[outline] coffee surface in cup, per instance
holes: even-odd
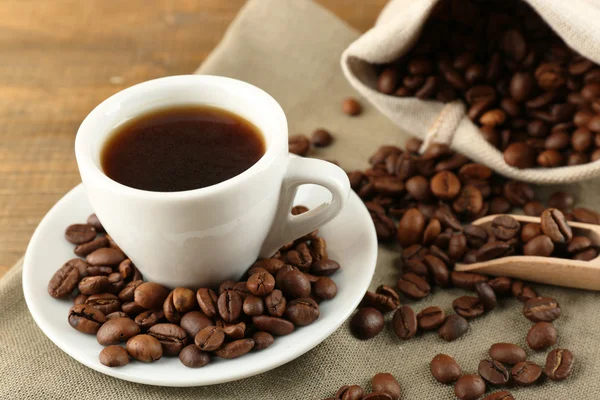
[[[160,192],[170,192],[190,190],[210,186],[231,178],[245,171],[257,162],[265,152],[265,144],[263,136],[257,127],[242,117],[222,109],[207,106],[187,105],[160,109],[142,115],[118,127],[105,143],[101,153],[101,165],[105,174],[112,179],[124,185],[138,189]]]

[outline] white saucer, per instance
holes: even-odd
[[[198,386],[222,383],[249,377],[273,369],[302,355],[323,341],[343,323],[357,306],[366,291],[374,273],[377,254],[377,242],[374,227],[368,212],[357,195],[353,191],[345,208],[335,219],[321,228],[320,233],[327,241],[329,255],[343,266],[333,277],[338,286],[338,294],[333,300],[322,302],[320,318],[313,324],[295,330],[292,334],[277,338],[272,346],[259,352],[253,352],[234,360],[215,359],[208,365],[199,369],[191,369],[183,366],[177,357],[163,358],[152,364],[133,362],[122,368],[109,368],[100,363],[98,357],[102,347],[97,342],[95,336],[83,334],[71,328],[67,321],[68,311],[72,304],[71,300],[57,300],[47,295],[47,285],[54,272],[68,260],[74,257],[73,246],[64,239],[64,228],[73,223],[83,223],[92,211],[83,186],[79,185],[62,198],[44,218],[34,233],[25,256],[23,271],[23,288],[26,301],[33,318],[44,333],[60,348],[79,362],[102,373],[128,381],[161,386]],[[318,186],[307,185],[300,187],[296,203],[312,207],[330,199],[330,193]]]

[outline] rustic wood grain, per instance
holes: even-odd
[[[241,0],[26,0],[4,0],[0,5],[0,277],[21,257],[36,226],[51,206],[80,181],[73,152],[74,137],[79,124],[91,109],[105,98],[126,87],[152,78],[193,72],[220,40],[228,25],[245,1]],[[317,0],[324,6],[362,32],[369,28],[387,0]]]

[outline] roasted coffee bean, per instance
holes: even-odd
[[[397,336],[402,339],[405,340],[412,338],[416,333],[418,328],[417,319],[416,315],[410,306],[402,306],[396,310],[393,316],[392,322],[394,330]]]
[[[561,312],[560,307],[557,301],[551,298],[543,297],[536,297],[526,301],[523,308],[523,313],[526,318],[534,322],[552,322],[560,316]]]
[[[491,394],[485,397],[483,400],[515,400],[515,399],[511,393],[507,391],[500,391]]]
[[[254,339],[241,339],[230,342],[225,344],[213,353],[218,357],[228,359],[233,359],[241,356],[251,351],[254,346]]]
[[[215,326],[209,325],[199,331],[194,338],[195,345],[202,351],[211,351],[215,350],[220,347],[223,343],[225,339],[225,334],[221,328]]]
[[[310,148],[310,142],[307,136],[303,134],[297,134],[289,136],[288,140],[288,144],[289,152],[301,156],[306,156]]]
[[[293,299],[298,298],[305,298],[310,296],[311,290],[311,286],[310,282],[306,276],[301,271],[297,270],[288,271],[282,278],[281,285],[283,293],[288,297]]]
[[[117,345],[111,345],[101,350],[99,357],[99,361],[104,365],[108,367],[119,367],[127,365],[129,362],[129,356],[125,348]]]
[[[363,399],[364,391],[360,386],[356,385],[350,385],[352,386],[345,385],[340,388],[336,393],[335,400],[359,400]]]
[[[147,310],[137,315],[134,320],[137,325],[139,326],[142,331],[146,331],[153,326],[162,321],[165,316],[164,312],[161,310]],[[181,322],[182,329],[183,327],[183,319]]]
[[[106,321],[105,315],[99,310],[87,304],[82,304],[78,305],[75,305],[69,309],[68,321],[71,326],[81,332],[92,334],[96,334],[100,328]]]
[[[467,290],[474,290],[476,284],[480,282],[487,282],[488,278],[482,275],[474,273],[463,272],[457,271],[451,271],[451,281],[454,286]]]
[[[575,260],[584,261],[590,261],[594,259],[598,256],[598,250],[594,248],[590,248],[585,250],[584,250],[573,255],[573,259]]]
[[[205,328],[205,327],[213,325],[213,321],[206,314],[201,311],[190,311],[184,315],[181,319],[179,324],[181,328],[185,331],[190,338],[195,338],[199,331]]]
[[[268,272],[272,275],[275,275],[279,269],[283,267],[286,264],[282,261],[277,259],[271,258],[269,259],[264,259],[256,261],[252,266],[252,268],[257,267],[258,267],[262,268]]]
[[[203,313],[210,318],[212,318],[216,315],[218,311],[218,307],[217,303],[218,299],[216,293],[212,289],[204,288],[199,288],[196,294],[196,298],[199,305]]]
[[[452,305],[455,312],[459,315],[465,318],[470,319],[475,318],[483,314],[484,308],[479,298],[471,296],[461,296],[453,301]]]
[[[454,386],[454,392],[456,396],[459,400],[477,400],[485,393],[486,387],[485,381],[478,375],[474,374],[465,374],[459,378],[456,382]]]
[[[538,322],[529,329],[526,339],[528,344],[530,348],[537,351],[542,350],[555,345],[557,341],[557,332],[555,327],[551,323],[545,322]]]
[[[240,317],[242,309],[243,301],[241,296],[237,292],[230,290],[225,292],[220,295],[217,302],[219,315],[223,318],[224,321],[231,322],[236,321]]]
[[[566,379],[571,374],[573,366],[574,360],[573,354],[569,350],[563,349],[554,349],[547,355],[544,371],[548,378],[554,381],[560,381]]]
[[[141,280],[130,281],[118,294],[119,299],[123,302],[132,302],[134,299],[134,293],[136,288],[144,282]]]
[[[398,240],[402,247],[407,247],[413,244],[421,243],[426,221],[425,216],[417,208],[413,208],[408,210],[401,219],[398,225]]]
[[[311,138],[311,143],[316,147],[326,147],[330,145],[333,141],[333,137],[330,132],[324,129],[317,129],[312,133]]]
[[[311,253],[309,248],[305,243],[301,243],[293,250],[287,252],[286,257],[288,264],[292,265],[303,271],[305,271],[309,269],[313,262]]]
[[[148,363],[155,361],[161,358],[163,354],[163,349],[160,342],[154,337],[146,334],[142,334],[133,337],[128,340],[126,344],[126,349],[129,355],[136,360]]]
[[[397,285],[399,290],[406,296],[415,299],[420,299],[428,296],[431,289],[429,284],[421,277],[411,272],[410,272],[403,275],[398,281]]]
[[[293,323],[285,319],[266,315],[259,316],[252,317],[252,322],[258,330],[265,331],[275,336],[281,336],[286,335],[294,331],[294,327]]]
[[[401,396],[401,389],[400,385],[396,379],[391,374],[387,373],[377,373],[371,380],[371,386],[374,393],[384,393],[390,396],[390,400],[399,400]]]
[[[461,187],[461,183],[457,176],[453,173],[448,171],[441,171],[436,174],[431,180],[430,185],[430,189],[433,194],[437,197],[444,200],[449,200],[453,199],[457,196],[460,191]]]
[[[467,240],[469,246],[474,249],[477,249],[484,245],[487,241],[488,237],[487,231],[482,227],[475,225],[468,225],[464,227],[464,234]]]
[[[465,235],[461,233],[454,233],[450,238],[448,246],[448,252],[447,250],[448,255],[453,261],[457,261],[462,259],[467,250],[467,240]]]
[[[540,224],[534,223],[527,223],[522,227],[521,232],[521,239],[523,243],[527,243],[532,239],[542,234]]]
[[[438,329],[444,322],[446,318],[444,311],[439,307],[433,306],[431,307],[427,307],[417,314],[417,320],[419,328],[424,331]]]
[[[528,185],[522,182],[512,180],[504,184],[503,191],[504,197],[514,206],[523,207],[525,204],[533,199],[534,195],[533,189]]]
[[[366,307],[364,308],[359,308],[358,310],[351,319],[350,326],[351,331],[355,337],[364,340],[374,337],[382,331],[384,326],[384,319],[382,313],[376,309],[371,307]]]
[[[265,306],[266,310],[271,316],[280,317],[284,314],[286,307],[287,303],[285,298],[282,293],[280,289],[275,289],[268,295],[264,299]]]
[[[133,302],[126,302],[122,304],[122,311],[124,312],[131,317],[134,317],[143,312],[147,310],[143,307],[139,306],[137,303]]]
[[[460,214],[476,215],[481,212],[483,205],[483,196],[480,190],[476,187],[472,185],[465,185],[461,190],[459,195],[452,204],[454,211]]]
[[[268,347],[272,344],[274,343],[274,337],[269,333],[260,331],[253,334],[252,338],[255,342],[253,349],[254,351],[262,350]]]
[[[485,311],[491,311],[496,307],[497,303],[496,293],[488,283],[484,282],[478,282],[475,286],[475,290],[481,303],[483,306]]]
[[[80,277],[79,270],[75,264],[69,261],[63,265],[60,269],[56,271],[48,284],[47,290],[50,295],[55,298],[63,298],[69,296],[78,285]]]
[[[548,236],[544,235],[540,235],[535,237],[529,241],[523,247],[523,251],[524,255],[533,256],[550,257],[554,250],[554,244]]]
[[[532,168],[536,166],[536,157],[537,155],[535,149],[527,144],[522,142],[517,142],[509,145],[504,151],[504,159],[507,164],[514,167],[521,169],[528,168]]]
[[[514,280],[512,284],[511,289],[512,295],[522,302],[525,302],[530,299],[537,297],[537,294],[533,288],[527,285],[523,282],[518,280]]]
[[[449,315],[441,326],[438,331],[439,336],[444,340],[449,342],[453,341],[457,339],[467,332],[469,326],[468,321],[464,318],[455,314],[451,314],[453,315]]]
[[[412,259],[404,262],[404,271],[408,273],[409,272],[413,273],[423,278],[428,281],[431,279],[429,270],[425,263],[416,259]]]
[[[187,345],[187,334],[182,328],[174,324],[168,323],[159,323],[148,329],[147,333],[157,339],[163,348],[163,354],[166,356],[173,356],[178,355],[181,350]]]
[[[342,110],[346,115],[353,116],[359,115],[362,111],[362,107],[361,105],[356,99],[352,98],[347,98],[343,101],[342,106]]]
[[[330,259],[324,259],[322,260],[318,260],[312,264],[310,270],[312,274],[319,276],[329,276],[336,272],[340,267],[339,263],[334,260]]]
[[[244,313],[247,315],[252,316],[262,315],[264,312],[264,304],[262,299],[258,296],[250,295],[244,299],[242,308]]]
[[[75,254],[81,257],[85,257],[91,253],[101,248],[108,247],[109,243],[105,236],[100,236],[90,241],[77,245],[74,250]]]
[[[431,245],[429,249],[429,253],[443,261],[448,267],[452,267],[454,264],[453,262],[448,255],[448,254],[435,245]]]
[[[443,354],[437,354],[432,360],[430,364],[430,370],[434,378],[439,382],[443,384],[450,384],[456,381],[462,375],[462,371],[458,363],[451,357],[447,355]]]
[[[498,239],[504,241],[510,240],[518,235],[520,230],[520,225],[518,221],[512,217],[507,215],[503,215],[495,218],[492,222],[491,229],[494,236]]]
[[[537,382],[541,376],[542,372],[542,368],[538,365],[530,361],[522,361],[513,366],[511,370],[511,375],[512,379],[517,385],[522,386],[529,386]]]
[[[445,263],[439,258],[431,254],[424,257],[424,263],[428,270],[428,274],[436,285],[444,288],[448,287],[450,282],[449,273],[448,269]]]
[[[541,230],[546,235],[555,243],[561,244],[570,242],[573,236],[572,231],[563,213],[559,210],[550,208],[545,210],[542,214],[541,219]]]
[[[312,293],[320,299],[323,300],[328,300],[334,298],[337,294],[337,286],[334,281],[330,278],[325,276],[320,278],[313,284],[312,289]]]
[[[177,310],[174,304],[173,297],[173,291],[171,291],[163,304],[163,311],[164,315],[169,322],[173,323],[178,324],[183,314]]]
[[[65,236],[66,240],[73,244],[77,245],[89,242],[96,237],[96,229],[92,225],[86,224],[75,224],[68,226],[65,232]]]
[[[541,202],[537,201],[531,201],[527,203],[526,203],[524,207],[523,206],[524,215],[540,217],[545,208],[543,204]],[[544,164],[544,162],[539,162],[540,166]],[[545,165],[546,167],[550,167],[549,165]],[[545,154],[547,152],[545,152],[541,154]]]
[[[119,264],[126,259],[126,256],[119,250],[111,248],[100,248],[86,256],[86,260],[90,265],[97,266],[101,265],[114,266]]]
[[[87,299],[89,296],[82,294],[78,294],[73,300],[73,305],[84,304]]]
[[[120,292],[125,286],[125,282],[123,278],[120,273],[116,272],[112,272],[114,273],[109,274],[107,278],[108,280],[108,288],[107,290],[111,293],[120,293]]]
[[[210,362],[210,354],[206,352],[202,351],[194,344],[190,344],[182,349],[179,354],[179,358],[182,363],[187,367],[192,368],[198,368],[202,367],[206,365]]]
[[[512,208],[511,204],[506,198],[502,197],[495,197],[491,200],[490,204],[490,208],[489,210],[490,214],[501,214],[508,213],[511,209]]]
[[[509,343],[496,343],[490,347],[489,351],[489,355],[492,359],[500,362],[506,364],[513,365],[526,360],[526,354],[525,350],[521,347],[517,345]]]
[[[592,242],[588,237],[582,236],[574,236],[573,238],[567,246],[567,251],[570,253],[577,253],[588,249],[592,246]]]
[[[246,322],[232,323],[222,322],[223,326],[222,328],[224,333],[228,338],[236,340],[243,338],[246,332]],[[219,324],[220,322],[216,323]]]
[[[100,328],[96,334],[98,343],[105,346],[116,344],[128,340],[139,333],[140,329],[139,325],[129,318],[115,318],[106,321]]]
[[[507,295],[511,293],[512,280],[507,277],[499,277],[491,279],[486,283],[492,288],[497,296],[503,296]]]
[[[134,302],[145,309],[158,309],[162,308],[164,302],[169,294],[168,289],[158,283],[152,282],[144,282],[135,288],[134,293]]]
[[[507,383],[511,376],[509,371],[505,368],[503,364],[495,360],[482,360],[479,364],[478,368],[478,372],[481,377],[489,384],[494,385],[503,385]]]
[[[105,231],[100,221],[94,212],[93,214],[89,215],[86,221],[87,225],[89,225],[93,226],[96,230],[96,232],[103,232]]]
[[[247,289],[253,294],[259,296],[264,296],[270,293],[274,288],[275,284],[275,280],[273,276],[267,272],[263,272],[261,273],[257,273],[250,276],[246,284]]]
[[[449,208],[441,206],[435,210],[434,217],[439,220],[443,228],[449,228],[456,231],[462,231],[462,226],[460,222],[452,212]],[[436,245],[442,247],[446,246],[440,246],[436,241]]]
[[[484,245],[477,251],[476,256],[476,262],[482,262],[511,255],[514,251],[511,245],[507,242],[491,242]]]
[[[121,308],[121,302],[118,297],[112,294],[108,293],[103,293],[101,294],[95,294],[91,295],[85,300],[85,304],[89,305],[101,311],[106,315],[107,315],[120,310]]]
[[[290,301],[287,306],[285,313],[286,317],[297,326],[304,326],[313,323],[319,317],[320,313],[318,304],[313,300],[309,298],[301,298]]]
[[[423,244],[428,244],[432,243],[441,232],[441,226],[440,222],[436,219],[434,218],[429,221],[429,222],[426,227],[423,234]]]
[[[106,292],[109,288],[109,282],[107,276],[88,276],[80,280],[78,284],[78,288],[81,293],[87,295],[91,295]]]

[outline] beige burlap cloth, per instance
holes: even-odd
[[[362,342],[350,336],[347,322],[319,346],[296,360],[265,374],[239,381],[210,387],[182,388],[153,387],[121,381],[98,373],[76,362],[60,350],[37,328],[26,307],[21,287],[21,266],[19,262],[0,283],[0,399],[263,399],[267,400],[318,399],[332,396],[340,385],[354,383],[367,387],[372,374],[384,371],[393,373],[403,386],[403,399],[453,399],[452,387],[436,384],[429,372],[429,361],[439,352],[454,356],[466,372],[474,372],[492,343],[501,341],[512,342],[525,346],[525,335],[531,324],[520,314],[520,304],[514,299],[504,301],[497,310],[474,321],[468,333],[454,343],[445,343],[434,334],[428,334],[403,342],[387,327],[376,339]],[[335,133],[336,141],[329,149],[316,151],[313,156],[338,160],[345,169],[364,168],[368,156],[381,144],[401,144],[405,137],[392,122],[368,105],[361,117],[349,118],[341,113],[340,104],[343,98],[355,94],[340,71],[339,60],[343,49],[359,35],[326,11],[305,0],[253,0],[247,4],[233,23],[222,42],[198,72],[230,76],[250,82],[270,92],[281,104],[288,115],[291,132],[310,132],[317,127],[323,126]],[[557,297],[564,313],[556,323],[559,333],[559,345],[572,350],[577,358],[573,376],[563,383],[547,382],[538,386],[514,390],[517,399],[600,399],[600,296],[590,292],[535,286],[542,294]],[[371,286],[395,282],[398,275],[392,264],[397,253],[381,247],[376,274]],[[429,305],[439,305],[450,313],[452,300],[465,292],[454,289],[436,292],[426,300],[414,304],[416,312]],[[599,191],[589,184],[572,187],[591,206]],[[546,354],[528,351],[532,360],[542,363]]]

